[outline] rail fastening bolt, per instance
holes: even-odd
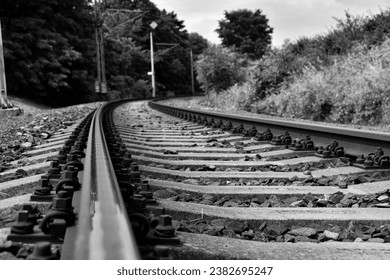
[[[56,254],[53,254],[51,250],[51,243],[49,242],[39,242],[35,244],[35,245],[33,253],[26,258],[29,260],[53,260],[57,259],[57,258]]]

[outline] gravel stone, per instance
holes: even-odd
[[[191,195],[187,193],[183,193],[179,194],[179,199],[186,202],[191,201],[192,199]]]
[[[224,197],[220,199],[215,202],[214,201],[214,205],[218,206],[222,206],[225,202],[229,200],[229,198]]]
[[[202,200],[200,203],[200,204],[209,205],[213,205],[214,203],[210,200],[204,199],[206,200]]]
[[[271,206],[271,203],[268,201],[265,202],[259,205],[259,207],[265,207],[266,208]]]
[[[389,200],[389,196],[387,195],[382,195],[380,196],[376,199],[380,202],[388,202]]]
[[[339,236],[339,233],[335,232],[330,232],[332,231],[325,230],[323,234],[324,234],[326,238],[334,240],[338,240]]]
[[[158,190],[154,192],[153,193],[153,197],[157,199],[166,199],[177,195],[177,193],[175,191],[167,189],[165,191],[165,189],[163,190]]]
[[[236,234],[234,230],[228,229],[223,229],[222,232],[223,236],[231,238],[236,238]]]
[[[203,234],[205,234],[213,236],[219,236],[220,234],[220,232],[218,230],[210,229],[203,232]]]
[[[224,229],[226,224],[226,220],[224,219],[213,219],[215,220],[211,220],[211,225],[217,229],[218,230],[222,230]]]
[[[302,207],[306,205],[304,201],[303,200],[299,200],[297,201],[296,201],[290,204],[290,206],[295,207]]]
[[[285,234],[284,237],[284,242],[293,243],[295,242],[295,236],[289,234]]]
[[[321,178],[317,180],[317,183],[321,186],[328,186],[330,181],[332,180],[328,178]]]
[[[309,203],[307,202],[312,202],[318,198],[311,193],[309,193],[305,195],[302,199],[304,202]]]
[[[329,202],[333,204],[337,204],[344,198],[344,194],[341,192],[337,192],[331,195],[330,196],[328,200]]]
[[[290,197],[288,198],[283,200],[282,202],[286,205],[290,205],[295,202],[298,201],[298,197],[292,196],[294,197]]]
[[[209,200],[213,203],[218,199],[213,195],[209,194],[206,194],[202,196],[202,199],[205,200]]]
[[[0,260],[18,260],[18,258],[17,258],[12,254],[6,251],[5,251],[1,253],[0,254]]]
[[[196,179],[187,179],[181,182],[183,183],[197,185],[199,185],[199,181]]]
[[[239,207],[239,203],[238,203],[234,201],[227,201],[222,205],[225,207]]]
[[[269,241],[265,234],[259,231],[255,231],[255,232],[254,236],[252,240],[255,241],[263,242],[267,242]]]
[[[255,234],[253,230],[251,229],[247,230],[249,231],[244,231],[242,234],[243,238],[248,240],[252,240]]]
[[[290,229],[292,230],[288,233],[297,236],[304,236],[309,237],[313,236],[317,234],[317,230],[313,228],[306,227],[302,227],[300,228]]]
[[[373,243],[384,243],[384,239],[380,238],[370,238],[366,241],[368,242]]]
[[[260,207],[260,204],[253,202],[251,202],[249,206],[250,207]]]
[[[295,237],[295,242],[317,242],[317,240],[312,239],[307,236],[306,236],[299,235]]]
[[[240,221],[234,220],[232,221],[227,221],[225,225],[225,228],[228,230],[232,230],[237,233],[242,233],[244,228],[244,223]]]
[[[187,228],[190,232],[197,233],[203,233],[205,231],[210,229],[208,224],[201,222],[203,223],[192,224],[188,225]]]
[[[319,207],[326,207],[328,203],[328,200],[326,199],[318,199],[316,202],[316,206]]]

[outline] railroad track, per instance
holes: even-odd
[[[234,116],[223,114],[171,108],[158,102],[134,101],[107,104],[88,117],[75,132],[68,132],[50,145],[37,150],[46,153],[54,149],[55,144],[65,141],[68,150],[59,152],[62,159],[32,167],[47,168],[45,175],[35,175],[36,183],[24,178],[27,183],[9,181],[0,185],[0,191],[6,194],[21,193],[16,207],[14,197],[0,200],[0,215],[11,212],[18,221],[3,230],[11,240],[37,244],[21,246],[18,257],[77,259],[368,259],[390,259],[389,161],[390,141],[388,134]],[[34,184],[35,201],[31,201],[31,188]],[[51,206],[48,197],[55,199]]]

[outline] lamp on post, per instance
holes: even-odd
[[[151,75],[152,81],[152,96],[153,98],[156,97],[156,92],[155,79],[154,62],[154,58],[153,41],[153,31],[157,26],[157,24],[154,20],[150,25],[152,29],[152,30],[150,33],[150,45],[151,51],[150,49],[151,57],[151,72],[148,73]]]

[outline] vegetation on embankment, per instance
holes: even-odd
[[[259,60],[248,60],[232,50],[215,51],[211,48],[202,56],[197,65],[199,83],[206,91],[207,98],[200,105],[236,110],[242,110],[284,117],[292,117],[323,121],[364,125],[387,125],[390,119],[390,38],[390,9],[373,16],[352,16],[346,12],[346,18],[337,20],[337,25],[326,34],[318,35],[311,38],[302,38],[294,42],[286,41],[282,47],[271,50]],[[226,73],[241,73],[233,79],[226,78]],[[204,69],[214,69],[214,73],[203,75]],[[222,53],[227,53],[226,58],[220,57]],[[224,47],[213,46],[214,50]],[[225,86],[227,81],[231,81],[229,86]]]
[[[176,13],[158,9],[152,1],[146,0],[95,1],[85,0],[37,0],[33,1],[19,0],[0,0],[0,13],[8,94],[26,98],[51,106],[63,106],[101,100],[112,100],[122,98],[139,98],[151,95],[150,60],[150,24],[154,21],[159,24],[153,31],[155,57],[156,87],[160,96],[167,92],[178,92],[183,94],[191,92],[191,74],[190,45],[195,58],[207,45],[207,40],[198,34],[187,32],[183,21],[179,20]],[[97,75],[97,51],[95,33],[95,26],[102,26],[105,65],[108,93],[95,93],[95,82]],[[94,4],[101,1],[102,17],[95,19]]]

